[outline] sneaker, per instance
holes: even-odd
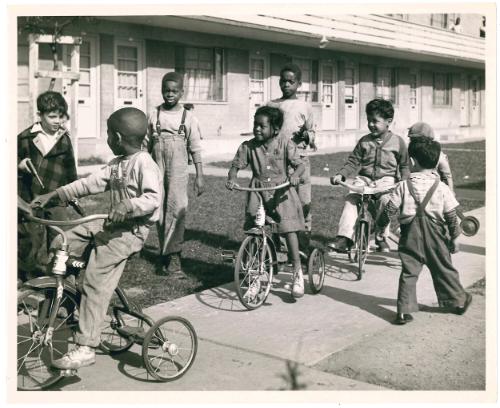
[[[253,299],[258,295],[260,291],[261,285],[260,279],[256,278],[258,279],[254,279],[249,288],[243,296],[244,298]]]
[[[377,251],[380,252],[390,252],[390,248],[386,241],[385,237],[381,238],[383,239],[376,240]]]
[[[70,369],[78,369],[78,368],[91,365],[95,363],[95,352],[94,348],[87,346],[82,345],[78,345],[73,349],[68,352],[61,358],[52,362],[52,366],[59,369],[63,370]]]
[[[292,296],[295,298],[299,298],[303,296],[304,294],[304,282],[302,269],[299,269],[294,275],[294,280],[292,288]]]
[[[336,251],[340,252],[344,252],[349,250],[352,246],[353,242],[349,238],[342,236],[337,236],[332,242],[328,244],[328,247]]]

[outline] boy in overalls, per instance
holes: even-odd
[[[194,116],[191,111],[177,104],[183,95],[183,77],[179,73],[171,72],[165,75],[162,80],[162,92],[164,103],[151,112],[148,119],[148,134],[142,146],[150,153],[162,172],[165,196],[158,226],[158,233],[160,244],[160,256],[168,274],[181,273],[181,252],[184,239],[186,212],[188,205],[188,194],[187,190],[189,177],[188,171],[189,155],[196,168],[195,189],[198,195],[202,194],[204,189],[201,154],[201,135],[198,121]]]
[[[151,227],[159,218],[162,195],[160,170],[149,154],[140,150],[147,128],[147,119],[145,114],[136,108],[123,108],[113,113],[108,120],[108,145],[116,156],[107,166],[87,177],[63,186],[50,193],[37,197],[31,204],[42,208],[52,202],[67,202],[72,199],[111,190],[111,205],[108,219],[80,225],[68,231],[67,236],[71,256],[81,257],[89,244],[93,245],[84,275],[79,315],[79,326],[75,336],[77,347],[52,363],[58,369],[75,369],[95,363],[95,348],[99,345],[101,328],[113,293],[118,284],[128,258],[142,249]],[[62,240],[60,236],[53,241],[51,247],[55,249],[61,246]]]
[[[464,314],[472,300],[472,295],[466,292],[460,283],[458,271],[453,267],[450,253],[458,252],[457,240],[460,234],[456,211],[459,204],[450,189],[434,172],[440,156],[441,148],[439,143],[429,138],[412,138],[408,148],[412,172],[407,180],[399,183],[389,198],[389,202],[378,221],[378,227],[383,228],[389,224],[389,218],[400,210],[401,235],[399,242],[399,253],[402,264],[402,270],[399,281],[396,324],[403,325],[413,320],[411,313],[418,311],[416,291],[417,278],[425,264],[430,271],[439,304],[457,314]],[[446,225],[450,237],[446,237]]]

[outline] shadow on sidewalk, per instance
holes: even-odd
[[[327,296],[336,301],[361,309],[381,319],[391,323],[395,318],[396,298],[392,299],[363,294],[356,292],[330,286],[326,286],[321,290],[321,295]],[[389,309],[385,306],[392,307]]]

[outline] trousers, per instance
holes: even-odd
[[[186,148],[186,143],[184,138],[176,135],[159,136],[154,144],[152,154],[155,161],[158,165],[163,175],[164,195],[163,205],[159,220],[157,224],[160,246],[160,255],[166,255],[181,252],[184,239],[186,214],[188,205],[188,182],[189,178],[188,169],[188,156]]]
[[[71,256],[81,257],[89,245],[94,245],[91,250],[82,284],[82,291],[79,315],[79,325],[75,335],[75,340],[77,344],[97,347],[100,342],[100,336],[107,311],[113,293],[119,282],[128,258],[133,254],[141,250],[147,237],[147,231],[146,227],[141,227],[140,233],[134,233],[128,229],[118,227],[111,229],[103,226],[105,221],[101,220],[77,226],[66,232]],[[51,244],[52,249],[60,248],[63,239],[59,236]]]
[[[355,226],[358,213],[357,204],[360,199],[360,194],[351,193],[346,195],[343,209],[339,223],[337,235],[349,238],[349,239],[354,240]],[[383,194],[375,203],[375,221],[380,216],[389,199],[389,194]],[[394,177],[384,177],[375,181],[375,186],[389,186],[394,184]],[[380,234],[386,237],[389,231],[389,226],[383,231],[379,231]],[[371,180],[364,177],[358,177],[368,184]]]
[[[452,264],[450,252],[448,248],[444,225],[439,224],[425,214],[415,216],[411,223],[401,225],[401,234],[399,244],[399,254],[402,264],[402,270],[399,280],[397,307],[398,313],[410,313],[418,311],[416,286],[419,275],[425,265],[429,268],[438,301],[440,307],[463,307],[466,297],[466,293],[460,282],[459,274]]]

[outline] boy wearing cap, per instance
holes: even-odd
[[[437,174],[444,183],[448,185],[448,186],[453,193],[454,190],[453,179],[447,155],[441,151],[438,164],[435,170]],[[432,128],[429,124],[422,122],[417,122],[409,128],[408,135],[410,139],[417,137],[426,137],[434,140],[435,136]]]
[[[183,95],[183,76],[175,71],[165,74],[162,80],[162,95],[165,102],[154,109],[150,114],[148,120],[148,133],[143,146],[152,156],[163,174],[164,198],[160,219],[158,223],[158,232],[160,244],[160,250],[164,271],[169,274],[181,273],[181,252],[184,239],[186,212],[188,205],[188,194],[187,190],[189,177],[188,170],[188,155],[190,155],[196,168],[195,189],[198,196],[204,192],[201,152],[201,135],[198,121],[190,110],[177,104]]]

